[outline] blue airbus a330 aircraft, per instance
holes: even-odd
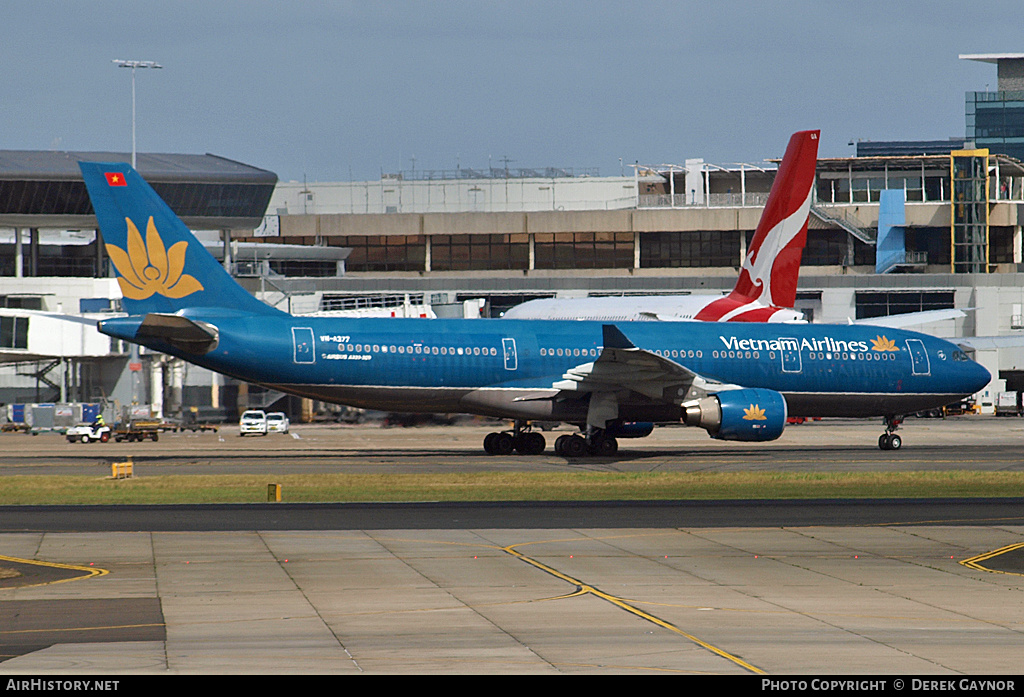
[[[544,320],[359,319],[291,316],[259,301],[238,285],[142,178],[126,163],[84,163],[80,165],[111,262],[116,268],[127,316],[100,321],[101,332],[161,351],[234,378],[313,399],[385,411],[477,414],[513,420],[513,430],[488,434],[483,444],[488,453],[540,454],[546,447],[544,436],[528,427],[531,420],[561,421],[579,426],[580,435],[563,435],[554,443],[557,454],[569,457],[617,452],[617,438],[647,436],[656,424],[684,424],[705,428],[713,438],[763,442],[780,437],[790,416],[884,417],[886,427],[878,446],[893,451],[902,445],[896,430],[905,414],[941,406],[976,392],[989,384],[990,374],[951,342],[918,333],[856,325],[684,322],[610,323]]]

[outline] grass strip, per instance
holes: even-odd
[[[591,472],[545,473],[386,474],[196,475],[157,475],[118,480],[76,475],[72,476],[31,475],[0,477],[0,505],[253,503],[266,502],[268,484],[280,484],[284,502],[351,502],[607,500],[693,500],[738,499],[1011,497],[1024,496],[1024,472],[923,471],[919,472],[719,472],[599,473]]]

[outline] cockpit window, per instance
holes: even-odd
[[[969,361],[970,359],[966,353],[958,350],[953,352],[953,361]]]

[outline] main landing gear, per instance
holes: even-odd
[[[883,450],[899,450],[902,445],[902,439],[895,432],[903,422],[904,416],[887,415],[885,418],[886,432],[879,437],[878,442],[879,448]]]
[[[493,455],[509,455],[516,452],[522,455],[541,455],[546,449],[546,440],[540,432],[533,431],[526,422],[516,421],[511,431],[492,432],[484,438],[484,448],[487,453]],[[602,430],[595,430],[585,437],[580,434],[564,434],[558,437],[554,444],[555,453],[561,457],[572,458],[591,456],[614,456],[618,450],[618,441],[613,437],[609,436]]]
[[[560,456],[568,458],[582,457],[587,455],[602,456],[611,456],[617,454],[618,444],[615,438],[607,435],[602,431],[597,431],[586,437],[577,434],[571,435],[566,434],[558,437],[555,442],[555,453]]]
[[[544,452],[546,445],[546,440],[541,433],[532,431],[524,422],[516,421],[512,431],[493,432],[487,435],[484,440],[484,449],[488,454],[497,455],[509,455],[514,451],[524,455],[538,455]]]

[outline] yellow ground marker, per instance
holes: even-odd
[[[501,549],[505,552],[541,570],[576,586],[577,591],[564,597],[569,597],[586,594],[592,594],[634,615],[684,637],[705,649],[755,674],[766,674],[766,672],[729,653],[702,640],[695,636],[684,631],[672,624],[631,605],[625,600],[609,594],[569,576],[523,554],[515,549],[516,545],[511,545]]]
[[[14,586],[11,588],[26,588],[79,580],[107,575],[110,571],[96,567],[89,567],[25,559],[0,555],[0,561],[7,561],[21,564],[25,564],[72,570],[84,572],[85,575],[69,578],[32,584]]]
[[[988,572],[1024,576],[1024,574],[1018,572],[1004,571],[996,569],[992,569],[982,565],[983,562],[1006,553],[1019,549],[1024,548],[1024,543],[1016,543],[960,561],[959,563],[970,568]]]

